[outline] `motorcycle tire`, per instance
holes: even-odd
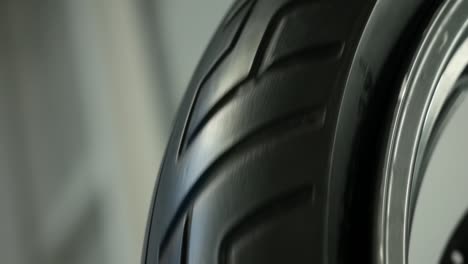
[[[388,247],[406,238],[407,226],[388,227],[388,217],[401,218],[399,200],[389,205],[390,179],[386,176],[392,161],[391,156],[396,150],[393,138],[395,130],[420,131],[421,127],[401,128],[403,116],[399,115],[403,97],[408,96],[405,80],[419,67],[430,67],[431,63],[418,58],[424,50],[425,43],[440,37],[440,25],[434,24],[453,15],[466,19],[468,1],[410,0],[310,0],[241,0],[235,2],[217,30],[194,74],[181,104],[161,167],[148,220],[147,235],[142,260],[146,264],[204,264],[227,263],[231,264],[320,263],[404,263],[406,256],[404,251],[396,253]],[[402,237],[388,237],[390,228],[400,228]],[[462,10],[455,14],[446,11],[455,7]],[[420,139],[408,137],[409,146]],[[457,34],[450,34],[447,41],[455,40]],[[420,118],[426,110],[414,111]],[[456,30],[462,31],[463,22]]]

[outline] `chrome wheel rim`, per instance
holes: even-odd
[[[408,260],[409,237],[411,229],[411,225],[425,164],[436,129],[442,123],[441,117],[452,96],[458,92],[456,84],[468,64],[468,21],[467,17],[468,1],[464,0],[445,1],[431,23],[422,42],[419,46],[401,88],[395,112],[391,122],[390,132],[383,165],[382,182],[377,213],[376,236],[377,244],[376,253],[377,263],[388,264],[406,264]]]

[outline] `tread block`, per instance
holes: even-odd
[[[218,249],[222,248],[223,241],[238,225],[263,208],[277,208],[278,203],[280,209],[289,207],[289,201],[292,195],[294,202],[299,195],[301,201],[304,200],[323,205],[325,179],[317,177],[327,170],[326,157],[312,154],[322,152],[328,141],[320,136],[322,132],[306,127],[293,128],[285,127],[281,133],[275,133],[270,137],[255,141],[254,145],[239,149],[229,155],[206,175],[210,180],[194,201],[189,258],[192,264],[218,263],[222,255],[218,255]],[[295,158],[294,154],[303,153],[308,150],[310,155],[310,160]],[[323,208],[315,207],[313,211],[317,215]]]
[[[339,58],[343,52],[344,42],[348,33],[343,25],[336,20],[334,14],[332,14],[335,10],[331,4],[327,4],[312,2],[306,2],[300,6],[284,11],[282,17],[272,26],[274,31],[270,40],[264,56],[261,68],[265,70],[280,61],[292,56],[298,59],[324,59],[328,58],[335,59]],[[323,15],[323,13],[330,13],[330,15]]]
[[[250,45],[257,43],[255,49],[247,50],[257,62],[253,61],[252,64],[262,64],[262,73],[266,69],[281,62],[286,66],[306,60],[338,59],[341,55],[344,45],[336,35],[343,35],[340,30],[333,27],[334,23],[319,23],[315,26],[307,21],[316,22],[319,12],[323,11],[316,2],[308,1],[274,1],[270,4],[277,6],[276,12],[271,12],[272,8],[266,8],[266,1],[260,3],[254,10],[254,13],[264,12],[270,10],[268,16],[270,20],[262,22],[264,34],[260,38],[256,37],[255,41],[249,40]],[[242,74],[234,69],[238,66],[236,59],[226,58],[217,67],[200,88],[196,103],[191,114],[190,120],[184,140],[184,148],[188,146],[204,124],[235,94],[238,87],[254,79],[262,78],[257,71],[256,66],[251,69],[250,76],[242,80]],[[308,79],[304,81],[310,84],[310,78],[316,74],[309,72]],[[326,34],[331,35],[331,38],[320,38]],[[234,55],[239,48],[235,47],[233,51]],[[330,34],[329,29],[338,32]],[[277,74],[286,75],[278,71]],[[238,44],[242,45],[242,41]]]
[[[190,126],[194,109],[199,103],[200,93],[207,82],[213,79],[212,74],[219,74],[221,70],[224,75],[228,69],[220,70],[226,63],[236,45],[248,17],[253,4],[251,0],[238,7],[229,24],[222,28],[220,27],[215,34],[214,39],[210,43],[193,77],[189,86],[189,90],[191,91],[192,98],[186,122],[187,122],[187,126]],[[186,147],[186,132],[182,131],[182,144],[179,146],[178,155],[182,154]]]
[[[210,53],[204,54],[202,62],[197,69],[207,68],[208,65],[210,69],[208,72],[196,73],[194,80],[202,80],[196,83],[196,90],[193,107],[197,107],[204,104],[204,97],[200,95],[205,88],[207,82],[215,83],[217,88],[216,94],[219,99],[229,92],[231,88],[246,80],[252,72],[255,72],[254,67],[258,51],[261,47],[261,43],[264,39],[264,33],[278,9],[292,1],[289,0],[271,0],[267,1],[259,1],[255,3],[249,0],[245,6],[249,7],[239,31],[239,34],[232,43],[227,52],[213,63],[212,61]],[[184,132],[181,149],[179,150],[179,154],[183,153],[186,147],[187,134]],[[189,115],[187,127],[193,127],[191,115],[193,108],[192,107]],[[222,29],[219,29],[217,35],[222,35]],[[214,49],[210,46],[207,51]]]
[[[313,207],[306,203],[298,205],[285,203],[286,207],[277,210],[273,207],[252,217],[246,218],[244,222],[240,224],[229,239],[225,251],[224,261],[219,263],[234,264],[251,264],[266,263],[273,264],[296,263],[310,263],[310,260],[314,260],[314,263],[322,263],[323,258],[322,253],[324,250],[322,241],[324,241],[323,236],[322,224]]]
[[[312,72],[317,74],[317,80],[328,86],[333,84],[332,74],[336,72],[334,63],[329,63],[328,66],[300,65],[290,67],[278,74],[272,71],[261,79],[250,83],[256,87],[245,87],[240,96],[237,96],[223,106],[202,130],[178,162],[178,167],[169,168],[175,170],[165,172],[178,177],[166,177],[160,181],[166,187],[160,190],[157,202],[166,205],[159,210],[158,226],[164,230],[170,225],[170,220],[179,217],[193,198],[193,193],[197,193],[207,180],[206,172],[220,160],[224,160],[226,154],[234,150],[238,150],[240,146],[253,142],[259,145],[259,140],[264,137],[274,137],[277,132],[280,136],[283,130],[294,130],[303,126],[316,131],[320,131],[325,121],[326,115],[326,104],[330,88],[317,90],[306,81]],[[245,114],[246,109],[250,114]]]
[[[187,146],[194,142],[195,138],[203,133],[209,133],[213,136],[213,132],[203,130],[224,129],[220,127],[210,127],[211,123],[221,122],[225,126],[232,126],[227,133],[232,133],[232,128],[240,133],[252,127],[255,123],[259,124],[278,119],[298,111],[306,111],[307,109],[323,107],[326,103],[333,84],[333,74],[339,70],[335,62],[326,62],[319,66],[312,63],[297,64],[286,68],[263,75],[259,79],[254,79],[233,88],[223,97],[217,93],[219,86],[215,83],[208,85],[201,93],[204,103],[196,106],[192,114],[191,123],[187,132]],[[315,75],[315,80],[323,84],[319,87],[310,85],[310,77]],[[246,116],[241,110],[247,109],[250,115]],[[235,114],[241,112],[243,116]]]
[[[213,39],[209,44],[203,56],[199,66],[197,67],[197,71],[204,71],[202,72],[197,72],[194,76],[193,80],[196,82],[191,85],[197,86],[198,90],[203,84],[203,82],[207,80],[220,63],[224,61],[228,55],[232,52],[243,29],[243,25],[245,22],[252,7],[252,2],[248,1],[237,10],[235,14],[231,19],[230,23],[222,29],[218,29],[214,35]]]

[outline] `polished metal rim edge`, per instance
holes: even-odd
[[[411,64],[410,69],[404,79],[392,121],[383,165],[382,180],[377,211],[376,235],[377,247],[377,263],[388,264],[406,264],[408,253],[410,226],[420,182],[419,171],[423,162],[426,149],[432,133],[438,122],[438,118],[450,96],[454,93],[455,84],[468,63],[468,4],[468,0],[448,0],[442,4],[426,32],[422,42],[418,47],[416,55]]]

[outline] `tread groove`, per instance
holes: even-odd
[[[276,139],[285,137],[302,129],[312,129],[316,130],[321,128],[325,122],[326,114],[326,109],[305,109],[304,111],[296,112],[286,117],[272,121],[257,129],[246,136],[239,142],[223,153],[202,172],[201,175],[188,192],[177,209],[162,240],[163,245],[168,241],[175,230],[178,222],[188,209],[195,201],[198,196],[208,184],[210,181],[212,172],[230,160],[229,158],[237,153],[241,153]]]
[[[187,147],[187,129],[190,123],[195,105],[198,100],[199,95],[201,90],[205,84],[219,66],[224,60],[232,51],[235,47],[240,37],[244,27],[247,22],[248,18],[249,18],[253,8],[251,5],[245,16],[242,21],[232,41],[227,48],[224,53],[219,56],[199,83],[192,101],[187,119],[184,126],[183,132],[179,146],[178,153],[177,157],[180,157]]]
[[[303,5],[310,4],[312,1],[303,0],[298,1],[294,1],[288,2],[278,9],[269,22],[261,40],[253,61],[253,63],[251,71],[252,75],[258,74],[265,56],[271,41],[282,18],[290,11]]]
[[[181,264],[187,264],[189,263],[188,259],[188,255],[190,236],[191,223],[192,217],[192,213],[193,209],[190,209],[188,213],[187,214],[186,221],[184,227],[182,242],[181,253]]]
[[[343,49],[343,44],[339,42],[334,42],[322,45],[312,46],[306,49],[302,49],[293,53],[286,57],[279,60],[266,68],[262,70],[265,55],[268,50],[271,41],[282,18],[291,10],[305,4],[310,4],[310,1],[303,0],[301,1],[297,1],[289,2],[281,7],[273,16],[271,20],[268,24],[264,34],[261,40],[256,54],[254,59],[252,68],[248,76],[237,85],[231,89],[214,104],[201,119],[197,124],[194,124],[195,127],[190,134],[186,136],[183,148],[187,149],[196,137],[209,122],[213,116],[238,94],[239,89],[246,83],[253,79],[257,78],[268,70],[275,68],[282,64],[287,64],[296,58],[301,56],[312,57],[316,59],[335,56],[339,56]],[[247,1],[241,5],[245,5],[250,1]],[[238,11],[239,13],[242,8],[242,6]],[[204,86],[202,85],[199,90]],[[190,126],[190,121],[188,123]]]
[[[224,22],[222,26],[221,26],[223,29],[224,30],[230,25],[236,16],[240,13],[242,9],[244,9],[247,5],[252,4],[253,1],[251,0],[243,0],[239,1],[236,1],[230,12],[227,14]]]
[[[269,201],[252,212],[244,218],[226,233],[222,240],[219,252],[219,263],[225,264],[228,263],[228,253],[229,245],[247,231],[253,229],[260,224],[271,219],[273,219],[277,216],[288,212],[308,202],[313,202],[314,196],[314,184],[309,184],[280,195]]]
[[[207,112],[195,126],[195,127],[190,135],[188,135],[187,140],[186,147],[188,148],[197,136],[206,125],[216,113],[220,111],[226,105],[239,93],[239,89],[251,80],[247,79],[242,81],[237,85],[231,89],[218,100]]]
[[[260,71],[262,73],[275,69],[279,68],[283,68],[300,61],[319,60],[323,60],[336,58],[340,58],[344,50],[345,44],[340,41],[336,41],[323,44],[309,46],[305,48],[296,51],[278,59],[274,60],[271,64],[263,66]]]

